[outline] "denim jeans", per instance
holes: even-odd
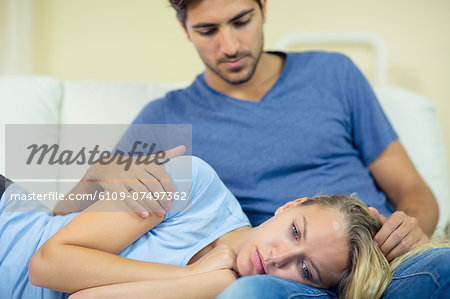
[[[395,271],[391,282],[385,292],[382,298],[450,298],[450,248],[439,248],[428,250],[419,256],[409,260],[402,265]],[[326,290],[318,289],[277,277],[268,275],[242,277],[220,294],[217,298],[222,299],[234,299],[273,298],[289,298],[293,299],[306,298],[338,298],[334,294]]]

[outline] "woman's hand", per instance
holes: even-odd
[[[227,269],[232,270],[236,273],[238,273],[236,263],[236,255],[234,251],[230,247],[226,245],[219,245],[210,251],[205,255],[194,263],[187,266],[186,267],[190,273],[195,274]]]

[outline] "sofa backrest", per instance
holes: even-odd
[[[35,76],[0,76],[0,149],[0,173],[8,177],[8,168],[11,172],[11,168],[6,167],[5,152],[5,124],[55,124],[59,123],[61,102],[63,97],[63,87],[60,80],[51,77]],[[58,133],[54,131],[54,134],[47,134],[50,141],[54,143],[58,143]],[[57,178],[57,170],[53,169],[53,177]],[[56,191],[57,186],[57,182],[53,182],[52,186]],[[8,135],[8,140],[12,137]],[[8,166],[13,168],[13,165]]]

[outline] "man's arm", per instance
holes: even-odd
[[[429,240],[425,235],[431,236],[436,226],[439,214],[437,203],[431,191],[422,179],[416,170],[399,141],[397,140],[390,144],[380,155],[376,160],[369,165],[369,169],[377,184],[386,195],[397,211],[386,219],[381,230],[374,238],[389,259]]]

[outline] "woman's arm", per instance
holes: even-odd
[[[143,219],[136,215],[123,201],[116,200],[112,201],[98,201],[76,217],[53,236],[36,252],[29,264],[29,278],[34,285],[70,293],[83,289],[112,284],[136,281],[159,279],[170,279],[187,275],[189,268],[162,264],[137,261],[118,256],[118,254],[145,233],[160,223],[164,217],[152,214],[147,218]]]
[[[185,299],[192,298],[214,298],[228,286],[236,280],[237,276],[235,272],[231,270],[217,270],[212,272],[199,274],[186,277],[172,279],[145,281],[118,284],[88,289],[77,292],[68,298],[73,299],[87,299],[94,298],[98,299],[105,298],[111,299],[118,298],[126,298],[130,299],[137,298],[181,298]]]

